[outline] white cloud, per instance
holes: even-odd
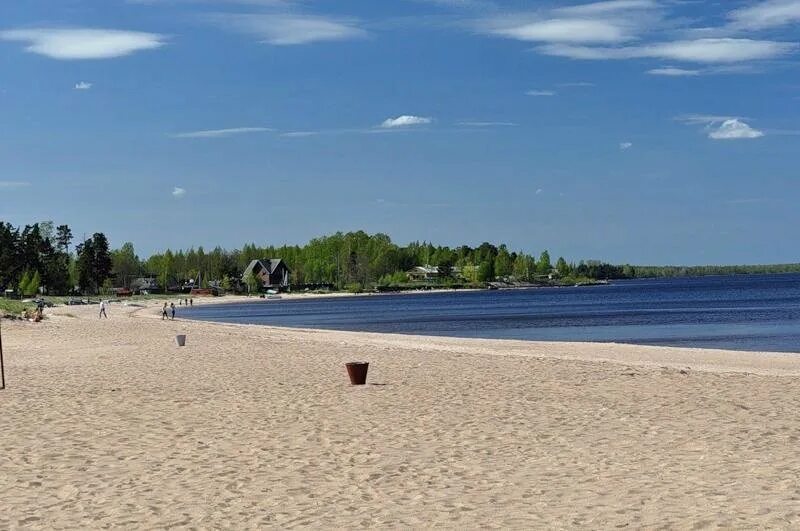
[[[746,123],[735,118],[724,121],[717,129],[715,129],[709,132],[709,138],[717,140],[742,139],[751,139],[765,136],[763,132],[753,128]]]
[[[0,189],[5,189],[20,188],[27,187],[31,185],[31,183],[23,181],[6,181],[0,180]]]
[[[659,1],[653,0],[610,0],[585,4],[502,15],[482,19],[475,22],[474,27],[478,32],[528,42],[586,44],[616,44],[637,39],[643,31],[658,24],[662,17]]]
[[[676,77],[697,76],[701,74],[701,71],[697,70],[693,70],[673,67],[663,67],[652,69],[646,72],[651,75],[666,76]]]
[[[228,29],[255,36],[264,43],[282,46],[306,44],[323,41],[338,41],[366,37],[366,31],[358,27],[354,20],[310,15],[286,14],[217,14],[210,17],[212,21]]]
[[[227,137],[235,135],[255,133],[268,132],[273,131],[273,129],[262,127],[240,127],[238,128],[234,128],[211,130],[204,130],[181,133],[173,135],[176,138],[214,138]]]
[[[186,194],[186,190],[183,188],[175,186],[172,192],[172,196],[176,198],[183,198]]]
[[[93,84],[88,82],[80,82],[74,85],[74,90],[88,90],[92,88]]]
[[[596,20],[572,18],[559,18],[540,20],[520,24],[512,18],[491,21],[486,28],[487,32],[495,35],[522,41],[537,42],[603,43],[614,43],[628,40],[633,37],[622,24],[618,24],[607,20]]]
[[[624,151],[628,150],[633,147],[633,144],[630,142],[621,142],[619,145],[620,150]]]
[[[560,87],[570,88],[579,87],[592,87],[596,86],[595,83],[587,82],[568,82],[564,83],[561,83],[557,85]]]
[[[672,0],[603,0],[555,8],[561,2],[548,2],[552,7],[480,18],[470,23],[474,31],[489,35],[536,43],[534,50],[545,55],[586,60],[612,60],[647,59],[715,65],[701,70],[684,68],[680,65],[649,69],[648,74],[674,77],[729,73],[749,73],[755,70],[752,62],[778,59],[800,50],[800,44],[776,35],[759,38],[742,38],[742,31],[767,29],[800,22],[800,0],[743,0],[737,3],[746,5],[727,14],[729,22],[701,28],[698,20],[677,17],[676,6],[694,1]],[[722,71],[723,66],[742,69]]]
[[[651,55],[687,61],[714,63],[719,62],[723,63],[767,59],[774,58],[797,50],[797,44],[793,43],[759,40],[723,38],[721,39],[700,39],[692,41],[678,41],[667,43],[656,44],[649,47]]]
[[[389,118],[382,122],[381,127],[384,128],[392,128],[405,127],[419,125],[424,125],[432,123],[432,119],[428,117],[424,117],[409,115],[402,115],[395,118]]]
[[[655,43],[647,45],[622,47],[594,47],[563,44],[551,44],[542,46],[537,49],[547,55],[566,57],[574,59],[601,60],[643,58],[654,58],[703,63],[729,63],[776,58],[796,51],[798,47],[796,43],[760,40],[725,38],[710,38],[692,40]]]
[[[737,9],[729,13],[730,25],[732,29],[753,30],[758,30],[782,26],[800,22],[800,0],[769,0],[755,3],[745,7]]]
[[[543,193],[544,191],[543,189],[539,188],[535,191],[536,195],[539,195]]]
[[[528,96],[539,97],[544,97],[555,96],[557,93],[551,90],[529,90],[524,93]]]
[[[70,29],[41,28],[37,29],[21,29],[0,31],[0,40],[26,42],[26,50],[33,53],[60,60],[105,59],[129,55],[138,51],[159,48],[165,44],[165,37],[157,34],[141,32],[101,29]]]
[[[689,114],[680,116],[675,119],[690,125],[704,125],[709,138],[716,140],[745,139],[751,139],[763,137],[765,133],[754,128],[745,122],[743,117],[714,115]]]

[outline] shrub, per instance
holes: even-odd
[[[362,293],[364,289],[362,284],[358,283],[352,283],[345,286],[345,290],[350,293]]]

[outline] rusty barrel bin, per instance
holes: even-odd
[[[352,385],[365,385],[366,381],[369,364],[368,362],[350,362],[346,364],[347,371]]]
[[[186,339],[186,335],[176,335],[176,341],[177,345],[181,347],[185,346]]]

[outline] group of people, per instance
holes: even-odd
[[[168,319],[170,320],[174,320],[176,312],[176,307],[174,302],[170,303],[165,302],[162,308],[162,320]],[[100,300],[99,317],[100,319],[104,318],[108,319],[107,311],[108,303],[104,300]],[[179,305],[193,306],[193,299],[188,298],[179,300]],[[43,308],[43,304],[36,309],[40,317]]]
[[[176,307],[174,302],[169,303],[165,302],[162,308],[162,320],[174,320],[176,312]],[[193,298],[187,298],[179,300],[179,305],[193,306]]]
[[[169,303],[169,308],[167,302],[165,302],[162,308],[162,320],[169,319],[174,320],[175,316],[176,310],[174,303]]]

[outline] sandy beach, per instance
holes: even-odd
[[[543,343],[400,336],[159,320],[157,300],[142,308],[111,304],[108,320],[97,320],[97,306],[52,308],[43,324],[2,321],[7,387],[0,396],[0,529],[47,528],[429,528],[797,528],[800,524],[800,465],[796,453],[800,428],[800,356],[587,343]],[[370,361],[369,386],[350,387],[343,363],[358,360]],[[188,334],[186,348],[175,346],[176,333]]]

